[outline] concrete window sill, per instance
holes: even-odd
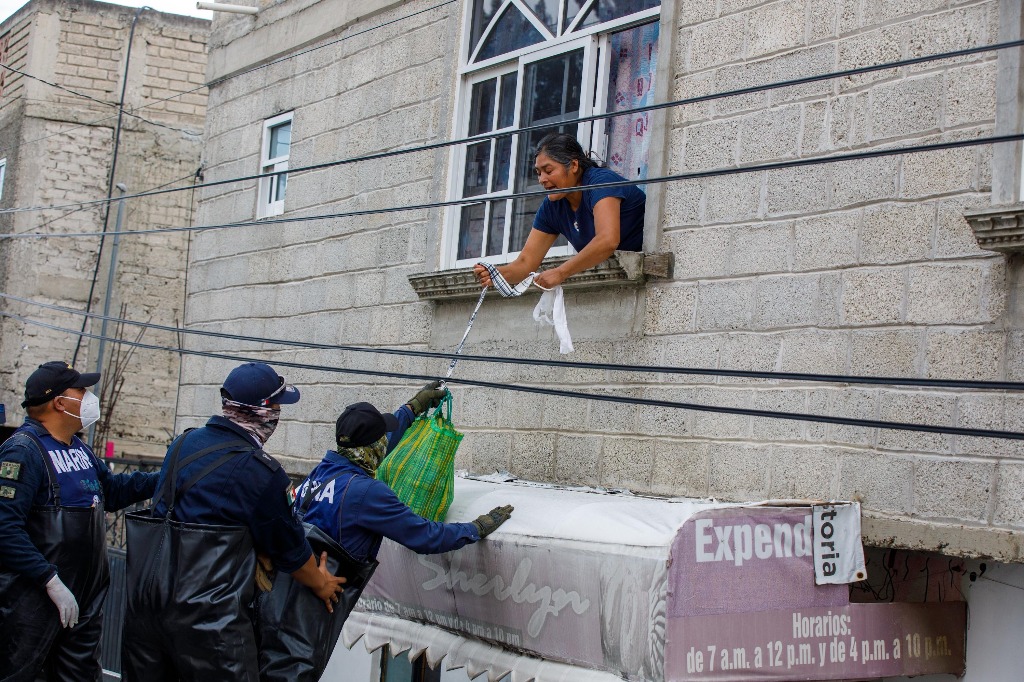
[[[979,247],[986,250],[1004,253],[1024,252],[1024,203],[1018,203],[991,207],[978,210],[967,211],[964,215],[972,229]]]
[[[641,286],[649,279],[664,279],[672,277],[673,253],[647,253],[616,251],[612,257],[595,267],[572,276],[562,284],[567,289],[585,289],[627,285],[631,284]],[[419,297],[425,300],[446,300],[477,297],[481,289],[472,272],[472,268],[456,269],[410,275],[408,280]],[[567,256],[545,259],[542,264],[542,269],[553,268],[568,260]]]

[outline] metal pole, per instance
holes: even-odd
[[[125,200],[123,198],[127,191],[127,187],[122,183],[117,183],[116,187],[122,197],[118,201],[118,205],[108,272],[107,285],[104,299],[103,316],[100,333],[95,371],[102,372],[103,368],[104,355],[107,333],[107,326],[113,292],[121,231],[122,227]],[[96,424],[89,426],[88,435],[88,443],[95,449],[94,437]]]

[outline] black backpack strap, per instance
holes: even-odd
[[[340,535],[342,514],[346,497],[350,487],[355,477],[355,473],[349,480],[343,492],[340,504],[338,508],[337,526]],[[339,539],[339,545],[340,543],[340,537]]]
[[[53,463],[45,446],[37,435],[28,429],[23,430],[18,430],[14,435],[22,435],[26,437],[36,445],[48,473],[51,491],[54,501],[56,507],[61,507],[60,485],[57,478],[57,472]]]
[[[170,462],[169,470],[162,487],[153,501],[154,507],[167,491],[167,511],[166,518],[171,518],[174,506],[184,493],[204,477],[223,464],[236,456],[244,450],[252,449],[252,445],[239,437],[234,437],[221,441],[189,455],[184,458],[179,457],[181,449],[188,435],[186,431],[173,446],[168,455]],[[202,469],[199,473],[187,480],[179,491],[177,484],[178,475],[183,468],[209,453],[231,447],[229,451]]]

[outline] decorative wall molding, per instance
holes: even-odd
[[[642,285],[649,279],[663,279],[671,277],[674,260],[673,254],[668,252],[648,253],[617,251],[612,257],[595,267],[572,276],[562,284],[567,289],[599,288],[605,286]],[[409,275],[408,280],[419,297],[426,300],[441,300],[476,297],[481,291],[470,267],[449,270]],[[545,270],[568,261],[570,256],[544,259],[542,266]]]
[[[986,250],[1004,253],[1024,252],[1024,202],[1015,204],[999,205],[983,209],[967,211],[964,215],[972,229],[979,247]]]

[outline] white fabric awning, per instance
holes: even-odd
[[[668,500],[500,480],[488,480],[457,478],[448,521],[468,521],[506,503],[516,507],[511,519],[483,541],[443,555],[420,556],[388,540],[382,544],[377,570],[342,632],[347,648],[361,639],[368,651],[390,644],[393,653],[425,654],[430,666],[464,667],[472,678],[485,672],[490,682],[511,674],[513,682],[613,682],[683,682],[838,680],[962,672],[967,609],[963,603],[852,603],[846,584],[815,584],[816,556],[834,563],[845,546],[835,542],[832,505],[820,508],[828,522],[816,538],[817,514],[810,501],[781,501],[742,505],[687,499]],[[900,642],[921,641],[942,655],[901,656]],[[840,644],[857,656],[839,655]]]
[[[342,633],[342,643],[350,649],[361,640],[367,651],[372,652],[388,644],[392,656],[406,652],[411,661],[422,654],[433,669],[443,664],[445,669],[465,668],[470,679],[485,673],[487,682],[497,682],[507,675],[511,675],[511,682],[622,682],[621,677],[608,673],[522,655],[481,641],[469,639],[437,627],[391,616],[355,611],[350,616]]]

